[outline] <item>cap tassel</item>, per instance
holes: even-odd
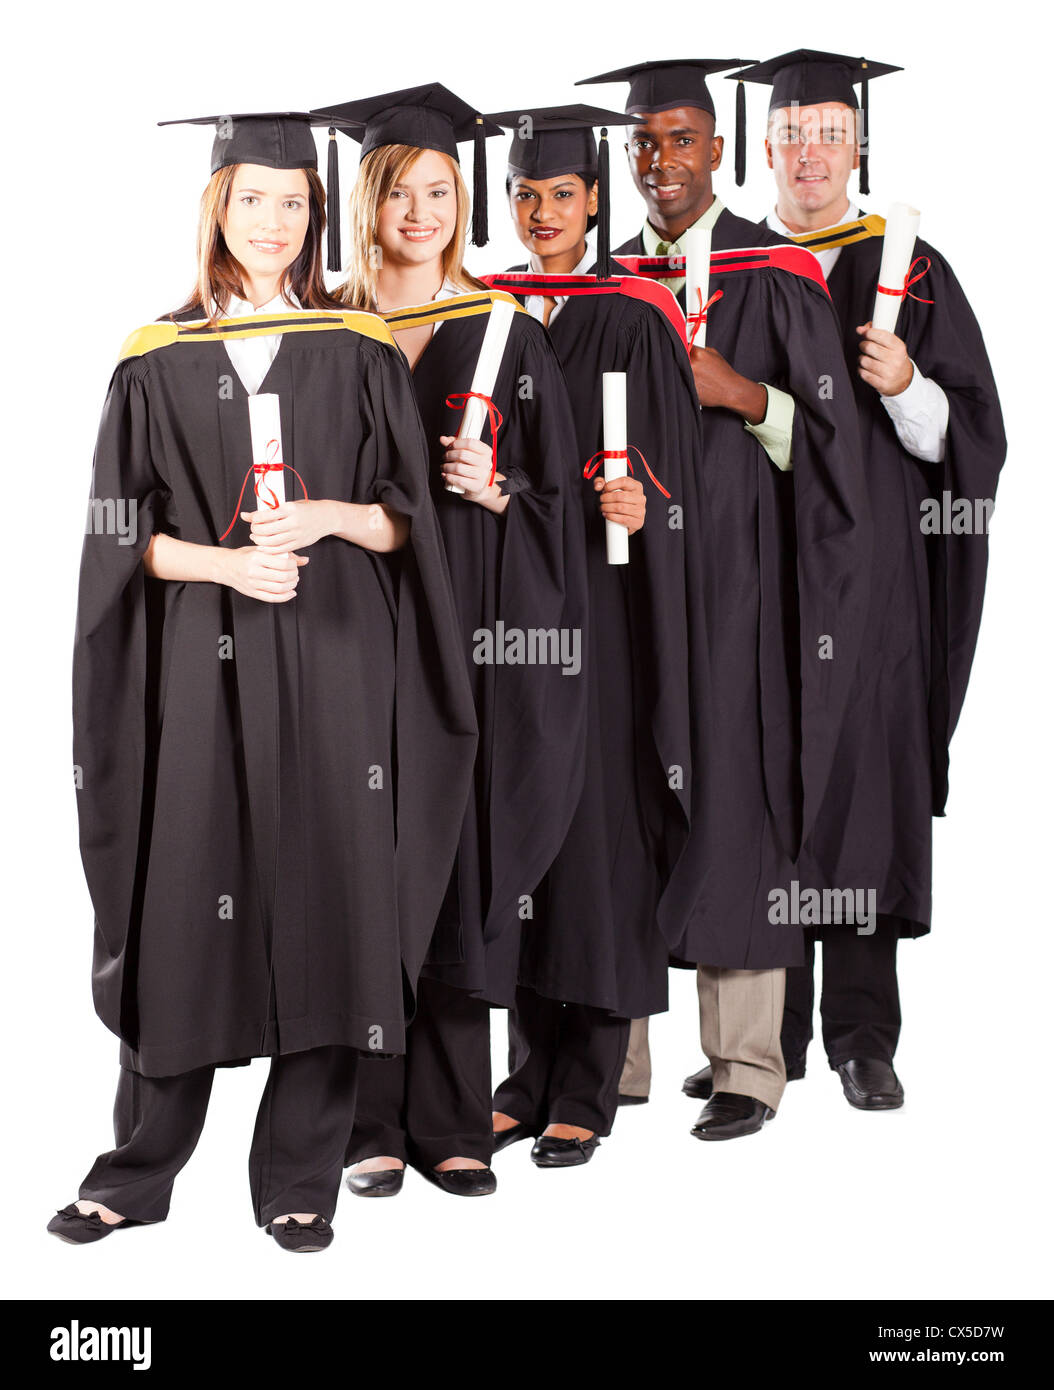
[[[478,247],[485,246],[489,240],[487,199],[486,133],[483,118],[477,115],[474,130],[473,191],[472,220],[472,244]]]
[[[610,235],[609,153],[608,130],[602,127],[599,140],[597,186],[598,190],[597,211],[597,236],[596,275],[602,279],[609,279],[612,273]]]
[[[738,80],[736,87],[735,124],[735,181],[737,186],[741,186],[745,183],[746,171],[746,127],[745,88],[743,80]]]
[[[329,138],[327,172],[327,192],[326,196],[327,224],[328,271],[339,273],[342,269],[341,236],[340,220],[341,216],[339,178],[339,165],[336,132],[335,127],[329,127]]]
[[[859,165],[859,180],[860,192],[865,195],[869,195],[869,95],[868,88],[867,63],[862,61],[861,102],[862,121],[861,136],[861,149]]]

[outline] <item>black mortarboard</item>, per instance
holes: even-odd
[[[509,174],[545,180],[566,173],[579,174],[587,184],[598,183],[597,223],[597,272],[603,279],[610,276],[609,158],[606,126],[631,124],[632,116],[580,104],[490,113],[489,119],[513,131],[508,160]],[[599,149],[593,133],[595,127],[602,128]]]
[[[715,104],[706,82],[706,76],[742,66],[752,60],[740,59],[671,59],[637,64],[579,81],[574,85],[590,85],[608,82],[629,81],[630,87],[626,108],[627,113],[649,114],[682,107],[701,109],[716,117]],[[736,183],[742,183],[740,149],[744,138],[741,132],[744,107],[742,92],[738,89],[736,105]]]
[[[486,137],[502,133],[499,126],[490,123],[475,109],[438,82],[316,109],[312,115],[350,123],[355,127],[345,131],[361,143],[363,156],[385,145],[403,145],[439,151],[458,161],[457,143],[472,139],[474,146],[473,184],[473,244],[481,246],[487,243]]]
[[[308,113],[294,112],[210,116],[158,122],[163,126],[175,124],[215,125],[216,131],[212,149],[211,173],[215,174],[219,169],[240,164],[253,164],[278,169],[311,168],[317,170],[317,153],[311,126],[330,124],[329,120]]]
[[[869,191],[868,144],[869,80],[903,70],[895,65],[877,63],[867,59],[808,49],[798,49],[747,68],[732,76],[738,80],[772,85],[769,111],[795,105],[802,107],[838,102],[862,113],[860,136],[860,190],[866,195]],[[861,85],[861,101],[857,102],[854,85],[858,81]]]
[[[327,116],[301,112],[283,112],[213,116],[159,122],[162,126],[176,124],[215,125],[216,131],[212,149],[211,174],[226,167],[242,164],[254,164],[277,169],[317,169],[319,160],[311,127],[328,125],[330,129],[327,204],[329,266],[331,270],[340,268],[340,222],[339,189],[336,171],[336,148],[335,123]]]

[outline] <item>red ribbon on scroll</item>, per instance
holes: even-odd
[[[626,459],[629,473],[633,475],[633,466],[628,451],[609,451],[601,450],[594,454],[586,463],[583,470],[583,478],[592,479],[600,467],[603,459]],[[651,470],[643,453],[634,445],[627,446],[638,454],[644,467],[655,486],[668,499],[672,496],[659,481]]]
[[[885,287],[879,283],[876,287],[878,293],[899,297],[909,297],[921,303],[934,304],[933,300],[925,299],[910,293],[910,286],[922,279],[931,267],[931,261],[929,257],[919,256],[911,264],[905,277],[904,286],[898,289]],[[925,262],[924,268],[912,277],[912,272],[921,262]]]
[[[696,289],[700,303],[700,308],[687,316],[687,324],[692,328],[688,340],[689,352],[694,345],[695,339],[701,327],[706,324],[708,311],[723,295],[723,291],[719,289],[709,298],[705,304],[701,304],[702,296],[702,289]]]
[[[496,455],[498,430],[503,422],[503,417],[491,398],[482,393],[470,391],[451,395],[446,398],[446,405],[450,408],[464,411],[470,399],[482,400],[486,408],[492,435],[492,467],[487,486],[493,484],[497,469]]]
[[[276,509],[280,505],[274,491],[263,482],[265,473],[287,469],[294,474],[304,493],[304,500],[309,500],[307,490],[300,475],[292,466],[272,461],[278,452],[278,441],[271,441],[268,447],[270,453],[272,443],[275,449],[268,462],[250,466],[245,475],[231,521],[223,535],[219,537],[220,544],[229,536],[239,518],[246,485],[250,476],[255,474],[254,485],[254,494],[267,508]],[[270,494],[270,500],[261,496],[261,486]]]

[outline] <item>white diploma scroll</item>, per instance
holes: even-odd
[[[709,297],[710,263],[712,234],[710,229],[688,228],[680,239],[685,252],[686,288],[686,312],[688,316],[699,313],[706,304]],[[695,333],[693,346],[702,348],[706,346],[706,323],[702,322]],[[691,341],[694,324],[689,321],[688,336]]]
[[[255,468],[262,465],[283,465],[280,407],[280,399],[276,393],[250,395],[248,400],[251,438],[252,462]],[[255,510],[270,511],[271,492],[279,505],[286,501],[284,474],[284,467],[276,468],[272,467],[263,473],[254,473]]]
[[[493,399],[493,393],[516,309],[509,301],[497,300],[492,306],[471,385],[471,391]],[[457,438],[480,440],[488,417],[485,401],[470,397],[466,404]],[[455,493],[464,493],[464,488],[447,483],[446,490]]]
[[[626,372],[604,372],[602,376],[603,390],[603,435],[605,452],[621,452],[622,458],[604,458],[604,480],[626,476],[628,471],[627,438]],[[626,527],[618,523],[605,520],[607,558],[608,564],[627,564],[629,557],[629,533]]]
[[[890,208],[886,223],[878,285],[889,290],[902,291],[912,262],[916,237],[920,220],[920,211],[904,203],[893,203]],[[880,288],[876,295],[872,322],[874,327],[894,332],[904,297],[902,293],[883,293]]]

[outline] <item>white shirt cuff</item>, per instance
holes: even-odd
[[[795,403],[792,395],[763,383],[767,394],[767,409],[763,420],[756,425],[745,423],[745,429],[755,437],[762,446],[776,468],[784,472],[792,470],[792,435]]]
[[[882,403],[893,423],[899,440],[906,451],[922,461],[933,463],[943,461],[950,411],[947,396],[937,382],[923,375],[912,359],[913,375],[905,390],[894,396],[881,396]]]

